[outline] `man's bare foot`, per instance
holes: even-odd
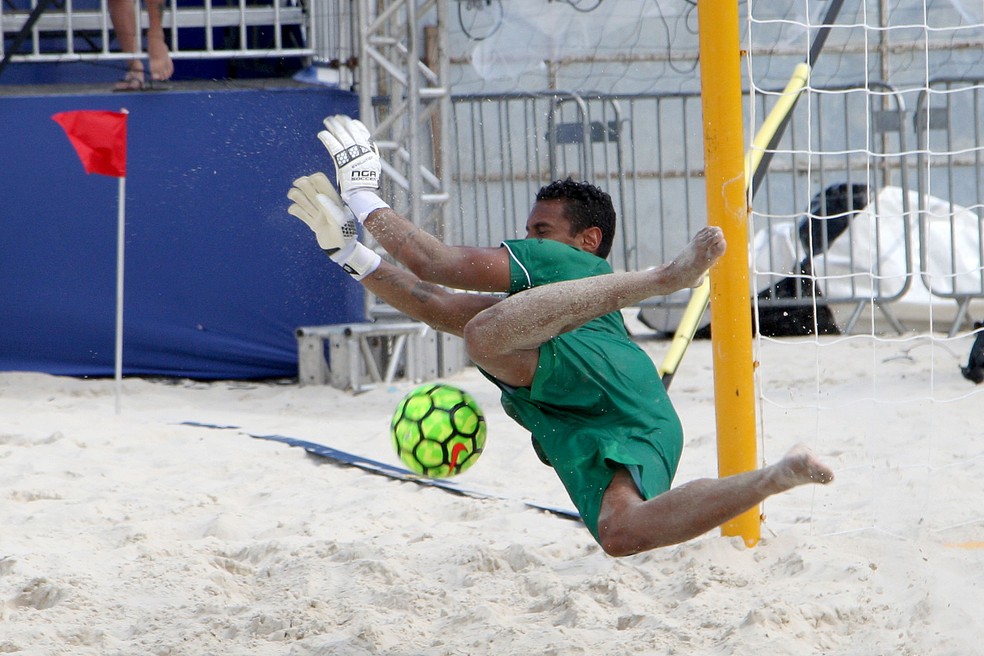
[[[821,484],[829,484],[834,478],[833,471],[820,461],[816,457],[809,448],[802,444],[797,444],[777,463],[771,466],[773,472],[772,481],[783,491],[802,485],[810,483]]]
[[[151,79],[154,81],[165,81],[171,78],[174,72],[174,67],[169,50],[165,41],[163,35],[157,36],[148,35],[147,44],[150,67]]]
[[[679,255],[665,267],[663,274],[668,277],[668,281],[679,289],[697,287],[702,283],[706,272],[724,253],[726,249],[726,243],[722,230],[715,226],[707,226],[700,229]]]

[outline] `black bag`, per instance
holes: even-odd
[[[786,299],[815,299],[815,303],[780,305],[767,304],[759,305],[757,314],[752,311],[752,325],[756,334],[771,337],[811,335],[815,332],[822,335],[840,335],[833,312],[814,283],[813,258],[828,251],[832,242],[848,229],[850,220],[867,207],[870,193],[868,185],[861,183],[835,183],[815,195],[811,202],[809,213],[799,219],[797,230],[800,243],[809,254],[799,263],[796,276],[787,277],[758,293],[758,298],[767,301]],[[709,339],[710,325],[696,331],[693,339]]]
[[[964,377],[976,384],[984,383],[984,331],[978,333],[970,352],[967,367],[961,367],[961,371]],[[979,329],[984,328],[984,322],[976,322],[974,325],[975,329]]]

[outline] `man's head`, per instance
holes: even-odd
[[[613,243],[616,223],[615,212],[610,195],[588,182],[576,182],[568,178],[564,180],[552,182],[540,189],[536,196],[536,202],[527,221],[527,238],[544,238],[566,243],[604,258],[608,256]]]

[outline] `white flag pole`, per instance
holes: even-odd
[[[115,408],[116,414],[121,414],[122,380],[123,327],[124,256],[125,246],[125,189],[126,177],[122,176],[118,178],[118,207],[117,252],[116,308],[115,349]],[[120,112],[127,114],[127,110],[123,108]]]

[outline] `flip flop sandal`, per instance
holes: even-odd
[[[122,79],[114,85],[113,92],[141,91],[145,89],[144,72],[128,71]]]

